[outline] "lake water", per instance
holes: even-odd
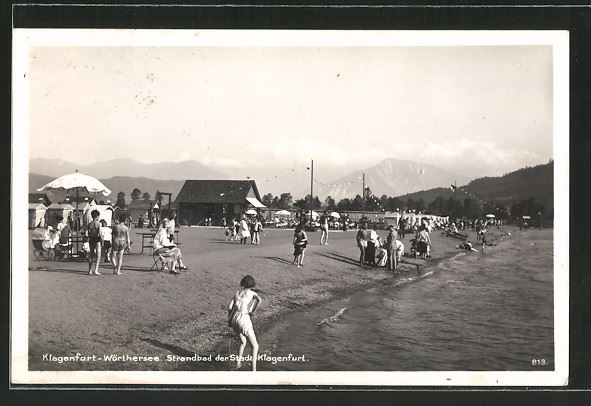
[[[270,356],[305,355],[306,362],[258,362],[259,370],[378,371],[498,370],[503,371],[554,370],[553,289],[553,243],[552,230],[528,230],[514,235],[481,253],[459,251],[453,258],[441,262],[420,276],[404,278],[398,284],[374,288],[310,310],[289,315],[266,333],[259,335],[260,352]],[[320,321],[333,315],[344,308],[344,312],[336,320],[317,326]],[[532,365],[532,359],[539,360],[537,365]],[[248,346],[245,355],[251,353]]]

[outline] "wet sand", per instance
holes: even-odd
[[[86,262],[38,260],[30,253],[29,264],[29,370],[206,370],[219,368],[215,362],[182,362],[165,360],[168,355],[189,357],[223,353],[236,338],[226,324],[226,307],[244,275],[251,274],[257,281],[256,289],[264,300],[253,321],[256,332],[261,333],[288,313],[330,301],[379,284],[395,284],[400,275],[423,273],[435,268],[437,263],[455,254],[458,240],[443,236],[438,230],[432,233],[432,258],[426,260],[405,258],[396,275],[383,268],[360,268],[354,230],[346,232],[329,232],[329,246],[319,246],[320,232],[308,233],[309,242],[303,268],[292,267],[292,230],[265,230],[261,245],[241,245],[237,242],[225,242],[222,228],[181,228],[179,239],[185,263],[190,269],[174,276],[165,271],[149,271],[153,262],[150,249],[139,255],[141,239],[136,233],[139,229],[132,229],[133,253],[124,256],[123,275],[113,275],[111,264],[102,264],[100,276],[88,276]],[[105,355],[159,357],[160,361],[104,361]],[[48,354],[57,357],[77,354],[103,360],[55,362],[44,358]],[[410,236],[403,241],[407,253]],[[384,239],[387,232],[379,231]]]

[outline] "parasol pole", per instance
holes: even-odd
[[[76,239],[76,254],[80,253],[79,252],[79,245],[78,247],[79,241],[80,232],[79,219],[79,200],[78,187],[76,187],[76,225],[78,237]]]
[[[310,190],[311,190],[310,197],[311,195],[310,202],[310,227],[314,226],[313,225],[312,215],[313,211],[313,175],[314,177],[313,172],[314,168],[313,167],[313,160],[311,160],[311,171]]]

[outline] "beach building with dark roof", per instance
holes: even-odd
[[[258,189],[254,180],[186,180],[175,201],[178,221],[182,224],[194,225],[201,224],[206,217],[211,217],[213,224],[219,225],[224,217],[228,223],[234,218],[238,218],[247,208],[262,208],[267,207],[262,204]]]
[[[45,206],[47,207],[48,206],[52,203],[48,197],[47,194],[43,193],[29,193],[29,204],[37,204],[41,203]]]

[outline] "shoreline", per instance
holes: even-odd
[[[79,362],[56,364],[41,362],[41,354],[69,355],[77,352],[86,353],[147,356],[172,354],[183,357],[224,354],[229,355],[240,342],[226,322],[226,306],[239,284],[240,276],[249,273],[256,275],[258,291],[264,301],[253,322],[257,336],[263,335],[278,321],[292,313],[310,309],[380,285],[399,285],[400,281],[410,276],[415,277],[436,269],[438,264],[461,251],[455,248],[457,240],[443,236],[439,230],[432,233],[433,245],[432,258],[425,260],[404,257],[395,276],[384,268],[358,268],[358,250],[354,244],[354,232],[330,233],[333,237],[328,246],[317,245],[318,233],[309,233],[310,243],[303,268],[294,268],[288,263],[291,258],[285,254],[284,235],[275,235],[267,230],[267,246],[243,246],[208,238],[212,251],[194,256],[186,247],[190,242],[185,239],[183,243],[183,254],[186,263],[190,264],[190,270],[176,277],[163,272],[140,270],[135,264],[140,261],[145,265],[151,261],[151,256],[133,254],[124,259],[124,277],[72,277],[73,269],[56,269],[64,272],[63,284],[50,277],[51,270],[35,273],[35,263],[31,263],[30,276],[43,276],[46,282],[57,285],[49,291],[55,291],[70,283],[83,293],[86,284],[107,284],[117,281],[123,286],[113,284],[110,296],[119,298],[127,293],[122,307],[109,305],[108,298],[92,293],[92,297],[100,301],[99,308],[107,310],[97,323],[105,327],[80,325],[85,314],[71,316],[79,319],[70,325],[59,317],[61,312],[47,312],[53,320],[44,320],[36,303],[30,317],[29,363],[31,370],[214,370],[227,369],[223,363],[155,362],[129,363],[83,363]],[[47,297],[50,308],[56,307],[64,311],[69,306],[80,306],[79,298],[66,296],[52,300]],[[86,263],[69,263],[42,261],[46,264],[66,268],[85,268]],[[32,290],[41,285],[33,282]],[[203,265],[211,266],[210,270],[202,269]],[[77,334],[71,330],[84,330]],[[408,244],[408,238],[402,242]]]

